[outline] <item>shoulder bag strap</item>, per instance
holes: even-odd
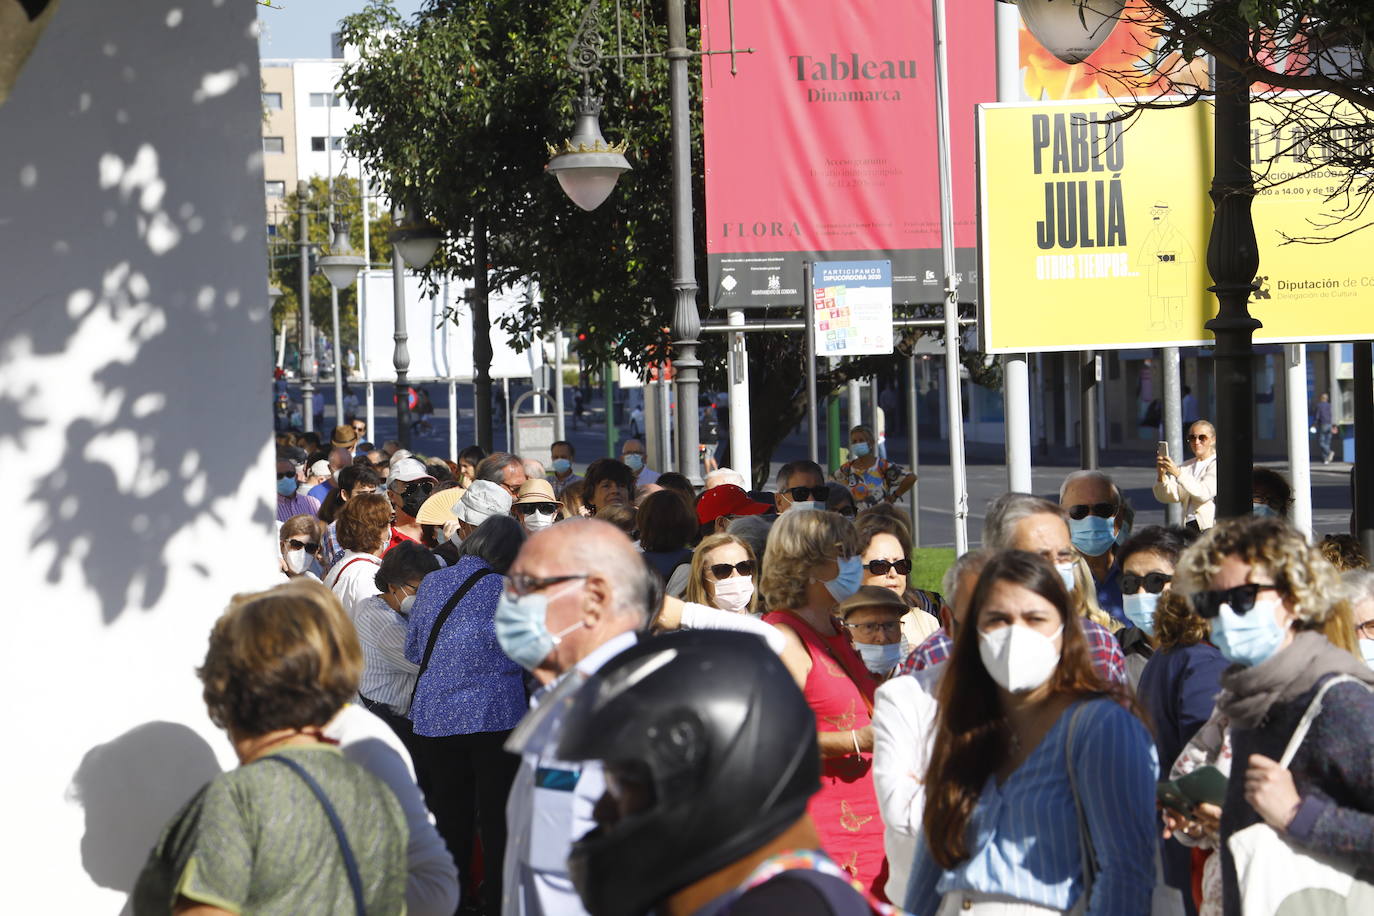
[[[1294,731],[1279,762],[1280,767],[1287,769],[1314,721],[1321,712],[1323,698],[1328,690],[1339,683],[1348,682],[1357,683],[1369,690],[1368,685],[1349,675],[1339,674],[1328,678],[1323,682],[1311,701]]]
[[[443,626],[448,618],[462,599],[480,579],[496,573],[489,569],[482,569],[475,572],[459,587],[445,604],[435,619],[430,631],[425,649],[417,671],[411,697],[411,703],[413,704],[420,679],[426,670]]]
[[[260,759],[279,763],[287,767],[303,780],[319,801],[333,829],[343,858],[348,880],[354,899],[356,916],[366,916],[362,881],[356,858],[349,843],[342,823],[335,809],[320,785],[300,764],[293,760],[279,755],[271,755]]]
[[[1097,867],[1088,825],[1081,797],[1077,785],[1073,756],[1074,737],[1078,719],[1086,705],[1086,701],[1080,701],[1076,705],[1070,719],[1066,744],[1066,768],[1078,824],[1078,834],[1084,882],[1083,900],[1090,901]]]
[[[328,586],[332,588],[339,580],[347,569],[355,563],[365,561],[371,561],[376,565],[380,566],[380,561],[370,555],[355,557],[338,569],[336,574],[332,568],[326,578],[333,574],[334,582]]]

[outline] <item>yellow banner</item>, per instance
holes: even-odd
[[[1212,208],[1210,200],[1212,113],[1210,104],[1147,111],[1126,123],[1111,121],[1123,109],[1110,101],[1093,101],[980,106],[980,259],[983,348],[988,352],[1110,349],[1210,344],[1212,335],[1202,325],[1217,312],[1205,263]],[[1340,182],[1340,173],[1322,166],[1322,151],[1273,126],[1282,120],[1274,102],[1252,105],[1252,159],[1263,186],[1252,207],[1260,254],[1259,285],[1249,311],[1264,324],[1254,338],[1267,343],[1374,338],[1374,229],[1326,244],[1284,244],[1285,235],[1311,235],[1336,212],[1325,196]]]

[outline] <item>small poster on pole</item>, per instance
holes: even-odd
[[[860,355],[889,354],[893,352],[892,269],[890,260],[814,262],[811,297],[817,355],[833,358]]]

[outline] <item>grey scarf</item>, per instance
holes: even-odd
[[[1218,699],[1218,709],[1229,717],[1235,725],[1244,728],[1254,728],[1261,725],[1273,703],[1292,700],[1311,689],[1319,680],[1330,674],[1347,674],[1374,686],[1374,670],[1348,652],[1332,645],[1321,633],[1310,631],[1298,632],[1290,645],[1262,663],[1253,667],[1234,665],[1227,669],[1220,680],[1223,690]]]

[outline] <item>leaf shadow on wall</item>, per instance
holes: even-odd
[[[51,584],[78,578],[98,597],[104,622],[111,623],[128,608],[152,609],[164,595],[174,562],[207,576],[221,544],[181,545],[174,561],[168,547],[186,532],[203,530],[208,538],[242,520],[222,517],[223,506],[239,492],[269,443],[271,419],[259,88],[252,5],[64,2],[0,114],[0,135],[23,140],[0,148],[0,240],[11,266],[0,294],[0,448],[14,449],[34,470],[17,497],[41,508],[42,522],[25,536],[24,552]],[[252,521],[270,531],[272,480],[263,478]]]

